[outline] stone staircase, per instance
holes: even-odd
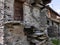
[[[34,31],[33,32],[33,33],[29,35],[27,34],[26,33],[27,37],[27,40],[32,43],[29,44],[32,45],[47,45],[48,37],[45,32],[38,30]],[[29,33],[31,31],[30,29]]]

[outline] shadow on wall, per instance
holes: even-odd
[[[58,32],[57,27],[53,26],[49,26],[47,29],[48,33],[48,36],[51,37],[57,37],[58,36]]]

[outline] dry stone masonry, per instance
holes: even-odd
[[[0,44],[4,45],[3,44],[4,40],[3,42],[4,36],[3,38],[4,34],[4,28],[3,24],[4,20],[4,0],[0,0]]]
[[[12,21],[13,20],[14,10],[14,5],[13,7],[14,3],[14,0],[5,0],[4,3],[4,14],[5,20],[3,21]]]
[[[3,42],[7,45],[29,45],[27,41],[25,40],[27,40],[26,36],[25,36],[23,31],[24,27],[22,24],[18,23],[7,23],[9,24],[5,24],[5,30],[4,35],[5,33],[4,39],[5,37],[5,42]]]
[[[36,28],[35,31],[35,33],[33,29],[32,29],[34,33],[33,34],[31,35],[27,35],[28,37],[27,36],[28,40],[30,39],[30,43],[33,43],[30,45],[35,45],[33,44],[38,45],[47,45],[48,44],[47,41],[48,41],[47,28],[46,15],[46,11],[45,13],[46,10],[41,11],[41,7],[40,7],[36,5],[32,6],[32,5],[26,2],[25,2],[23,6],[24,14],[24,22],[26,27],[27,25],[26,29],[27,28],[29,27],[27,26],[32,26]],[[25,30],[27,31],[28,29]],[[39,31],[40,31],[40,32],[39,33]],[[41,33],[41,31],[42,31],[42,32]],[[32,38],[30,38],[30,37],[31,37]]]
[[[44,0],[0,0],[0,44],[3,45],[48,45],[48,41],[47,43],[48,39],[48,37],[46,33],[47,33],[46,19],[46,11],[45,8],[42,12],[41,9],[44,5],[43,6],[44,2],[43,4]],[[26,29],[25,33],[24,31],[24,27]],[[25,35],[26,30],[27,32],[26,35]],[[49,2],[49,0],[45,1],[48,2]],[[32,35],[30,35],[31,34],[32,32]],[[22,21],[22,25],[21,23]],[[15,2],[16,1],[18,2]],[[21,6],[23,7],[20,7]],[[29,35],[28,34],[29,32]]]

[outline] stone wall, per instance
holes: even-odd
[[[17,6],[17,4],[15,3],[15,0],[0,0],[1,5],[0,6],[1,11],[0,11],[0,16],[1,18],[0,18],[0,31],[2,35],[0,37],[2,39],[0,40],[1,42],[0,43],[4,45],[30,45],[28,43],[25,35],[24,35],[24,32],[23,32],[24,26],[21,25],[21,24],[18,24],[16,25],[16,23],[13,23],[13,24],[12,23],[9,23],[9,21],[14,21],[14,3],[16,4],[15,6],[17,6],[18,7],[18,9],[16,13],[18,13],[18,18],[20,16],[20,14],[18,10],[19,10],[20,6],[19,5]],[[24,22],[24,24],[27,24],[25,25],[26,26],[26,25],[33,26],[38,29],[37,30],[46,30],[46,15],[45,14],[46,12],[44,12],[45,10],[42,13],[40,7],[38,6],[37,5],[34,6],[30,4],[31,3],[30,0],[26,0],[27,1],[27,3],[26,2],[23,4],[23,15],[24,15],[24,21],[23,22]],[[6,25],[3,25],[3,23],[7,22]],[[34,1],[31,0],[33,3]],[[39,0],[39,1],[42,1],[42,0]],[[17,14],[15,14],[16,16]],[[5,43],[3,44],[3,42]],[[17,2],[17,3],[19,3]],[[44,31],[43,32],[44,33]],[[4,38],[3,37],[4,36]],[[16,0],[17,1],[17,0]],[[36,3],[36,2],[35,2]],[[40,3],[40,2],[39,2]],[[16,10],[15,10],[16,11]],[[3,40],[4,39],[4,40]],[[45,43],[44,43],[45,44]]]
[[[45,8],[42,12],[41,10],[40,17],[40,23],[41,21],[40,26],[41,30],[47,30],[47,21],[46,14],[46,10]]]
[[[14,12],[14,0],[4,0],[4,14],[5,20],[3,21],[11,21],[15,18],[13,18]]]
[[[32,34],[33,35],[31,39],[33,40],[31,42],[33,42],[34,44],[36,44],[36,45],[48,45],[48,42],[47,41],[48,41],[48,38],[47,37],[48,37],[48,34],[47,34],[47,20],[46,20],[46,10],[44,9],[42,12],[40,8],[42,7],[35,5],[34,6],[26,2],[24,3],[24,5],[23,5],[23,11],[25,12],[23,14],[24,14],[24,23],[26,28],[28,28],[30,26],[30,27],[32,26],[35,27],[37,32],[39,33],[45,33],[43,35],[45,34],[46,35],[46,38],[45,38],[42,36],[42,38],[44,38],[44,40],[43,39],[39,40],[37,38],[41,39],[38,37],[38,33],[36,37],[34,37],[35,35]],[[38,31],[42,31],[42,32],[38,32]],[[47,41],[43,41],[47,39]],[[27,26],[27,27],[26,27]],[[47,34],[47,35],[46,35]],[[30,35],[31,36],[31,35]],[[40,36],[40,35],[39,36]],[[37,38],[36,38],[37,37]],[[33,39],[32,39],[33,38]],[[36,39],[35,38],[36,38]],[[42,40],[42,41],[41,41]]]
[[[25,35],[24,34],[23,29],[24,31],[24,26],[18,23],[13,24],[15,23],[11,24],[6,24],[5,27],[4,36],[5,34],[4,39],[5,37],[4,42],[6,45],[28,45],[27,39]]]
[[[40,11],[38,7],[33,7],[26,3],[24,5],[23,11],[24,9],[24,23],[31,26],[35,26],[35,27],[39,28],[39,26],[40,20],[39,22],[40,18],[39,20],[40,16]],[[37,20],[37,18],[38,18],[38,19]]]
[[[0,0],[0,44],[4,45],[3,44],[4,40],[3,42],[4,37],[3,39],[4,34],[4,30],[3,32],[4,28],[3,24],[4,20],[4,0]]]
[[[47,21],[48,25],[48,29],[47,27],[49,36],[51,35],[53,37],[57,37],[59,32],[58,29],[59,31],[59,23],[56,22],[52,20],[47,18],[48,22]]]
[[[30,26],[33,26],[40,30],[47,30],[46,29],[46,22],[47,24],[46,20],[47,22],[46,18],[46,14],[45,10],[41,12],[41,11],[40,7],[36,6],[37,5],[33,6],[27,3],[24,3],[23,9],[24,11],[24,23]],[[43,28],[44,28],[45,29],[43,29]]]

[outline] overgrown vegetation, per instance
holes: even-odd
[[[51,40],[54,45],[59,45],[60,40],[56,39],[53,39]]]

